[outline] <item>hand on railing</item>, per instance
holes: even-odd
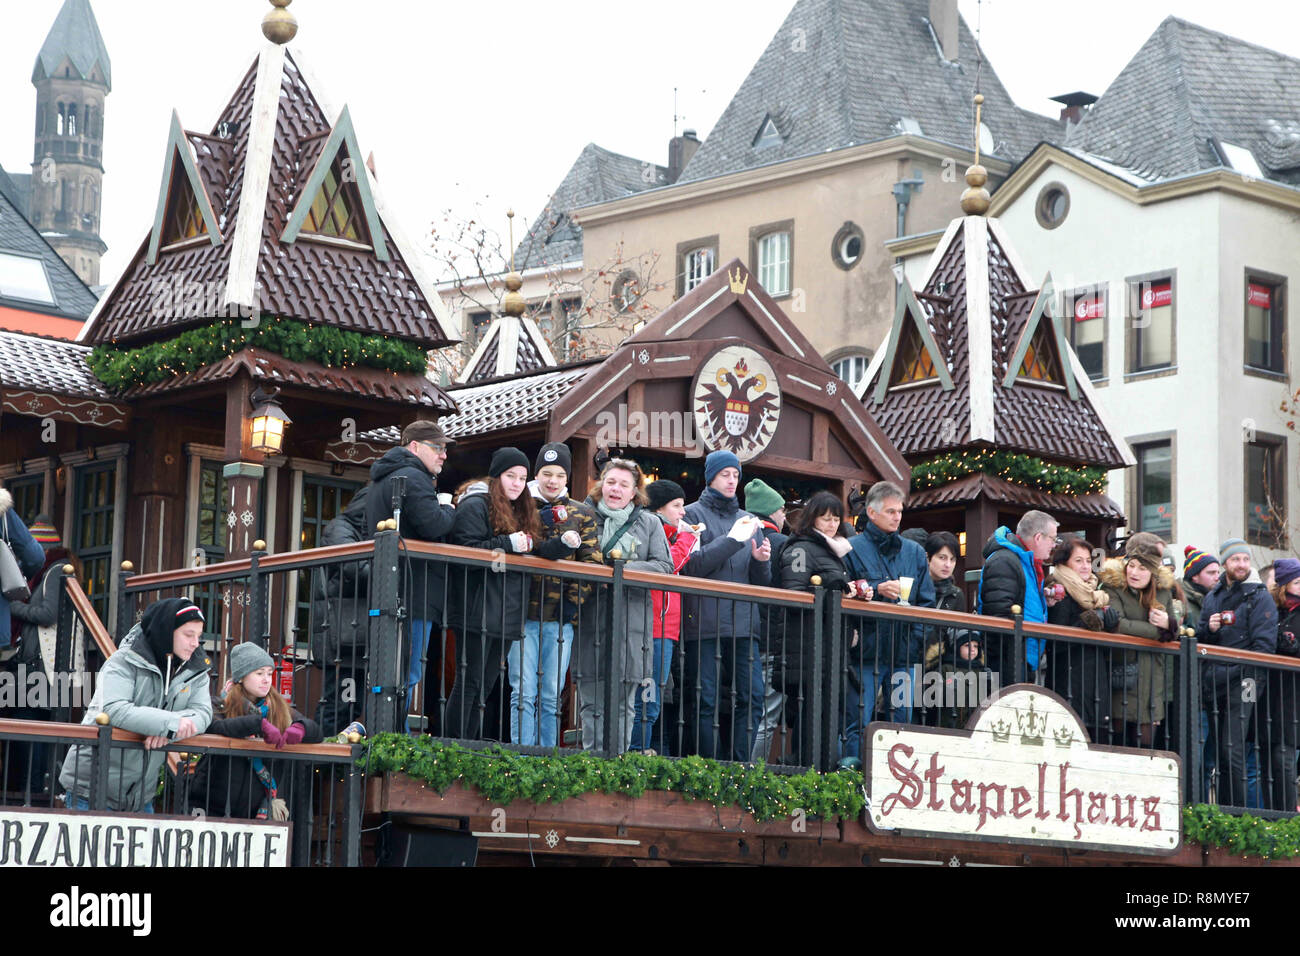
[[[858,579],[849,582],[847,587],[846,596],[851,599],[870,600],[874,597],[874,591],[866,579]]]
[[[262,735],[266,742],[274,746],[278,749],[282,749],[284,745],[283,734],[268,719],[263,718],[261,727],[262,729]]]

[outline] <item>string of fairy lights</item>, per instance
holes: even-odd
[[[256,347],[296,362],[312,360],[331,368],[362,366],[402,373],[423,373],[427,365],[427,352],[420,346],[397,339],[265,315],[255,327],[245,328],[239,319],[229,319],[186,331],[168,339],[133,348],[102,345],[93,349],[87,360],[93,372],[108,388],[119,389],[156,383],[197,370],[232,356],[246,347]]]
[[[966,476],[979,473],[994,475],[1010,482],[1046,492],[1074,495],[1103,493],[1106,488],[1106,469],[1098,467],[1070,467],[1025,454],[986,449],[972,451],[950,452],[917,464],[912,469],[912,492],[935,487]]]

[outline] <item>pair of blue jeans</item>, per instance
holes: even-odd
[[[676,641],[664,638],[653,638],[653,686],[638,692],[635,718],[633,723],[630,750],[654,749],[661,755],[667,755],[669,751],[667,732],[662,731],[656,736],[655,727],[662,708],[663,691],[670,672]]]
[[[882,719],[900,723],[911,723],[913,697],[912,672],[904,668],[895,668],[878,662],[864,664],[859,668],[855,662],[849,665],[858,672],[861,691],[856,687],[853,680],[844,681],[844,729],[841,736],[841,758],[851,757],[861,759],[861,732],[874,710],[877,690],[883,686]]]
[[[686,655],[686,690],[683,695],[688,705],[695,705],[695,750],[703,757],[748,762],[764,707],[765,683],[763,679],[758,639],[751,637],[699,639],[683,650]],[[723,682],[731,686],[731,747],[719,746],[717,722],[722,709],[719,697]]]
[[[432,620],[412,619],[410,627],[410,653],[406,686],[406,709],[408,714],[406,722],[406,730],[409,734],[411,730],[409,715],[415,699],[415,689],[419,686],[423,676],[425,659],[430,635],[433,624]],[[421,700],[421,705],[425,708],[425,701]]]
[[[510,715],[511,741],[518,744],[556,747],[558,738],[559,694],[568,671],[573,643],[573,625],[552,620],[544,622],[525,621],[523,638],[511,644],[507,655],[508,675],[511,688]]]
[[[71,792],[64,793],[64,801],[69,809],[83,811],[89,811],[91,807],[88,799],[79,796]],[[149,801],[142,809],[141,812],[151,814],[155,812],[153,802]]]

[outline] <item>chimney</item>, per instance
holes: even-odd
[[[1080,123],[1083,111],[1097,101],[1098,96],[1080,91],[1061,95],[1050,98],[1054,101],[1062,104],[1059,118],[1061,123],[1066,126]]]
[[[942,52],[944,59],[950,62],[958,62],[958,40],[959,20],[957,0],[929,0],[929,23]]]
[[[681,136],[677,136],[671,139],[669,145],[668,182],[673,183],[677,181],[686,166],[701,144],[697,137],[696,131],[692,129],[686,129]]]

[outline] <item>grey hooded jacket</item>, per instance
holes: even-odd
[[[196,733],[204,733],[212,719],[209,680],[210,660],[201,647],[172,675],[169,686],[160,668],[133,649],[137,641],[144,641],[141,623],[137,623],[99,672],[95,691],[81,724],[94,725],[99,712],[108,714],[110,726],[148,736],[163,736],[175,733],[182,718],[188,717],[194,724]],[[109,810],[138,813],[155,794],[166,751],[145,749],[138,743],[118,744],[110,748],[107,799]],[[60,773],[60,783],[70,792],[88,800],[90,795],[94,744],[71,746]]]

